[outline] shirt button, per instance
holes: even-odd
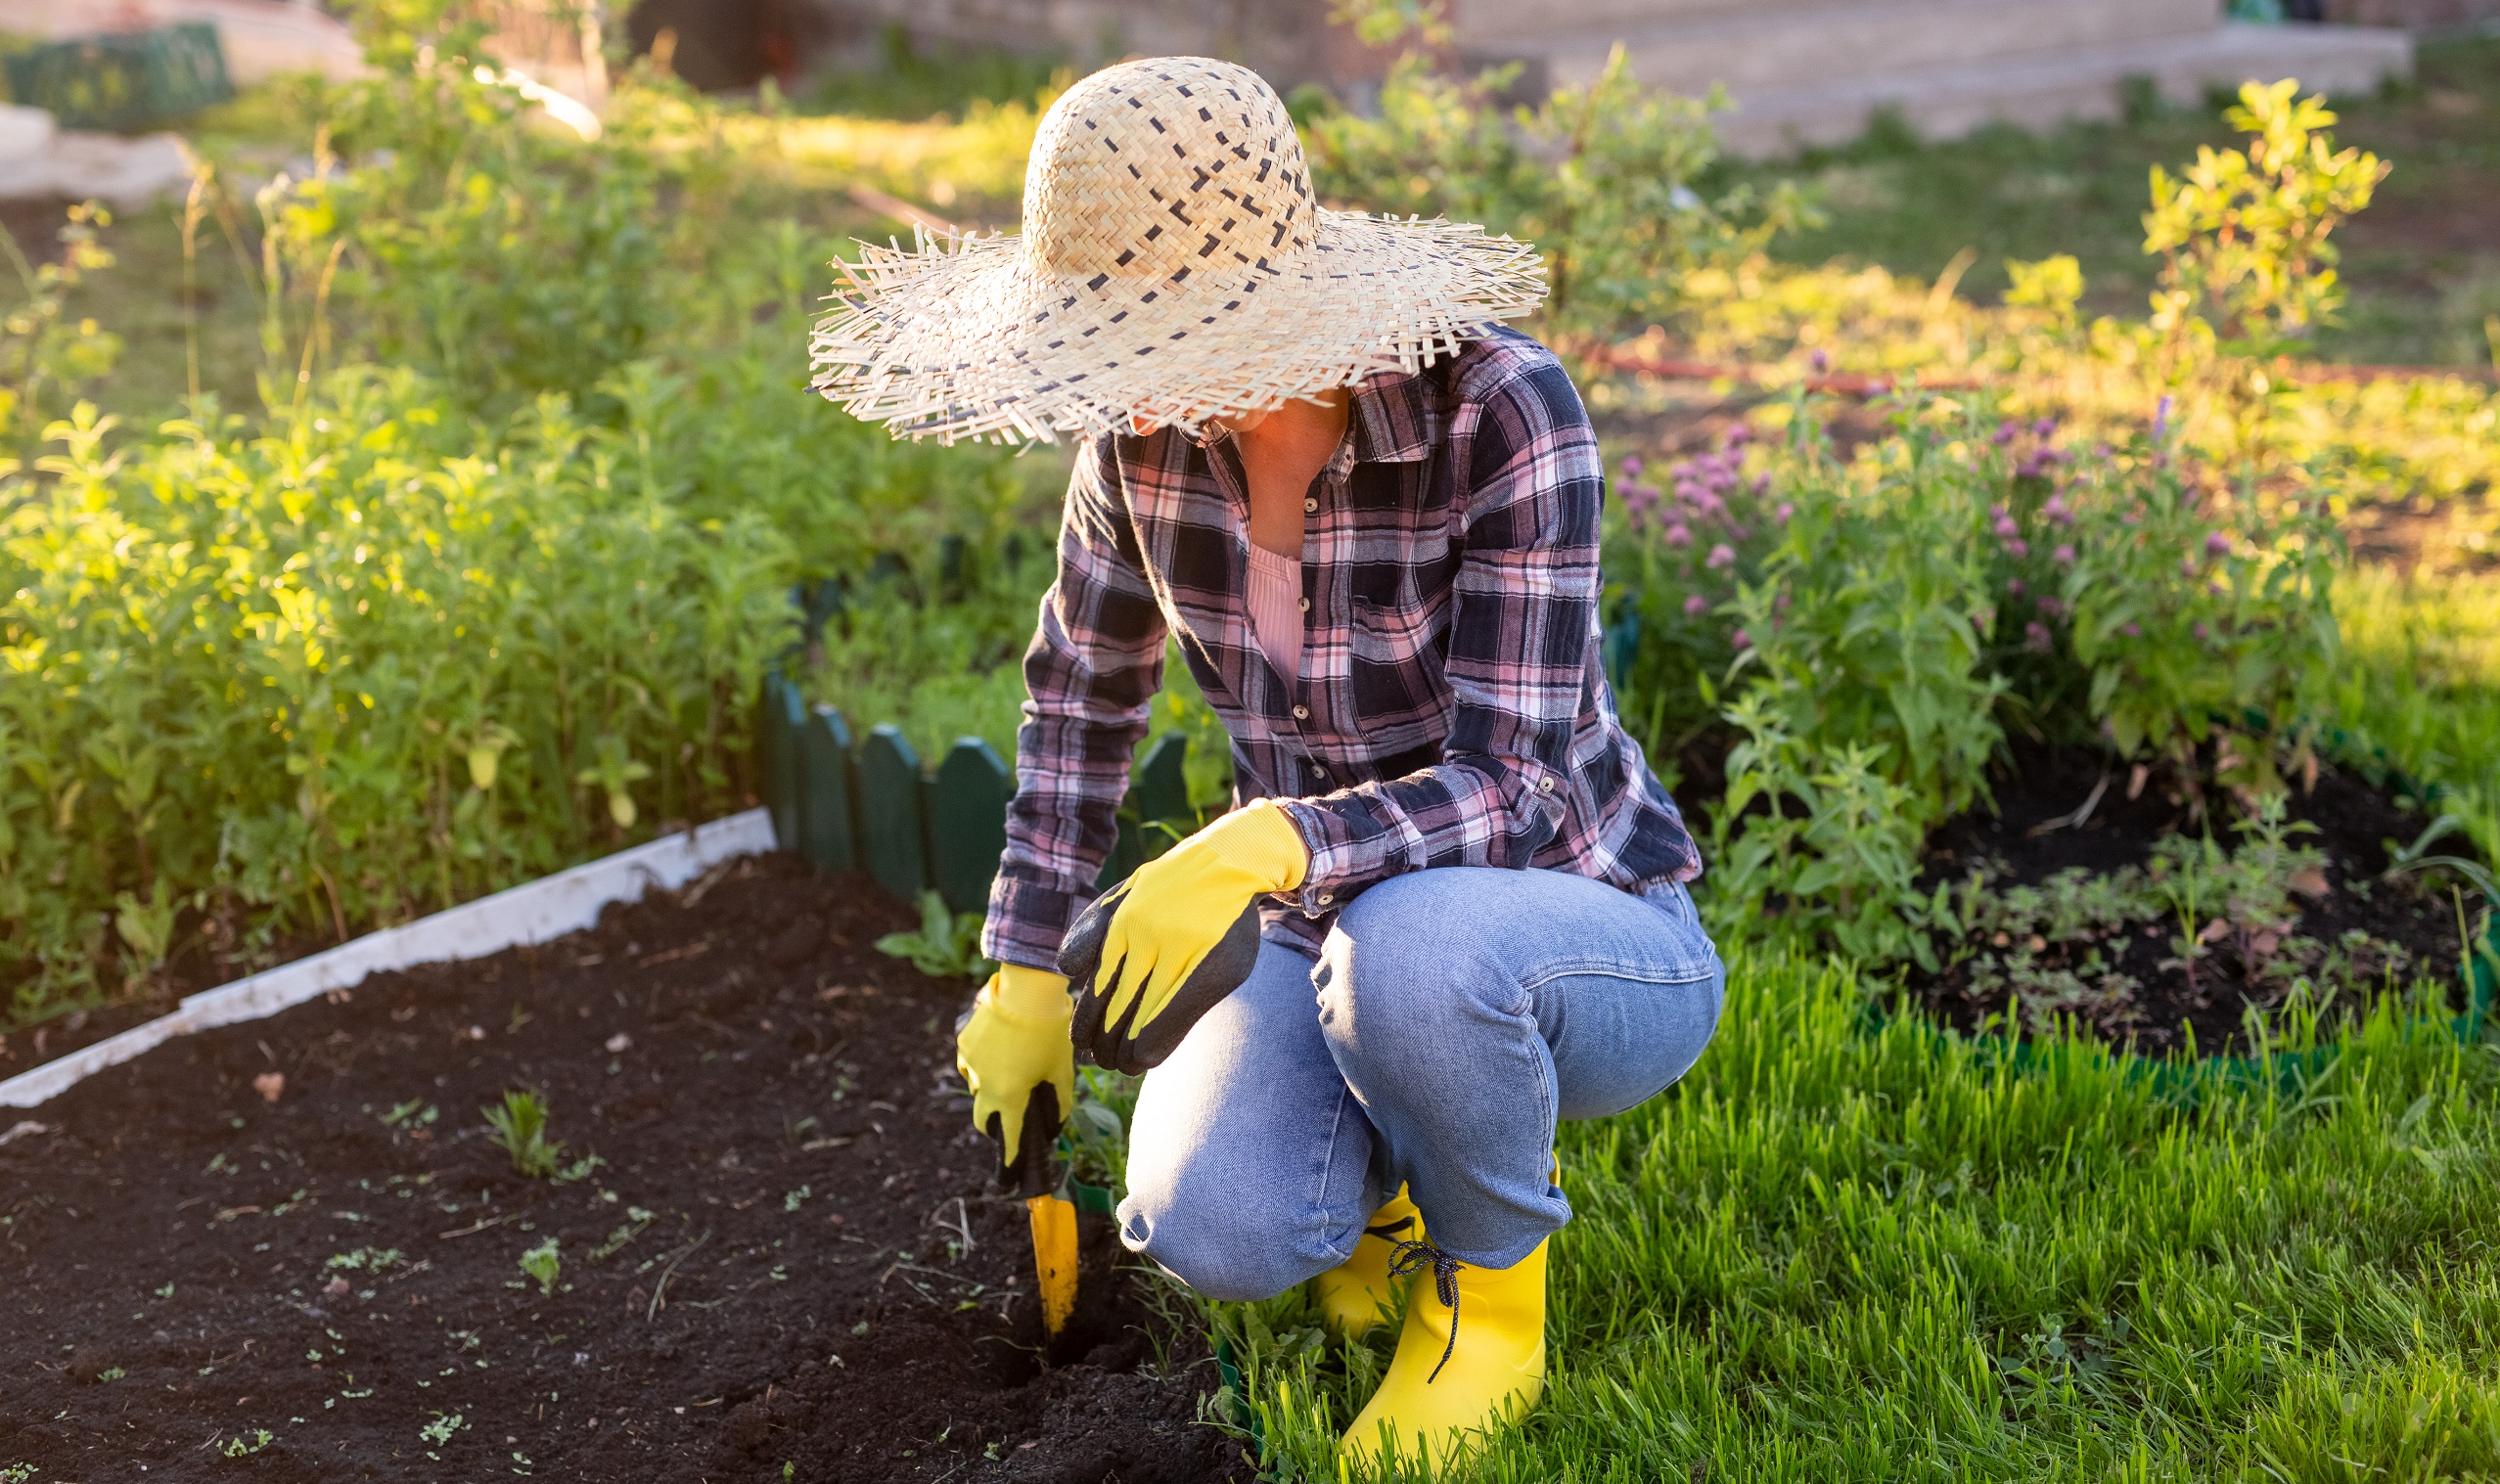
[[[1299,610],[1306,613],[1310,610],[1310,602],[1307,598],[1303,598],[1296,601]]]
[[[1316,778],[1325,781],[1328,777],[1328,770],[1325,764],[1314,761],[1311,765],[1312,772]]]
[[[1312,498],[1306,498],[1302,505],[1306,514],[1316,513],[1319,504]]]
[[[1310,713],[1307,706],[1298,704],[1293,707],[1293,716],[1298,720],[1308,720]]]
[[[1321,892],[1316,898],[1317,903],[1323,906],[1332,904],[1334,900],[1334,894],[1330,892]]]
[[[1551,793],[1556,786],[1551,778],[1539,779],[1537,786],[1538,792]]]

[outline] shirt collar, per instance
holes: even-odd
[[[1439,436],[1442,414],[1426,377],[1401,371],[1386,371],[1372,374],[1352,388],[1349,422],[1351,462],[1386,463],[1419,462],[1427,458]],[[1192,441],[1207,450],[1232,434],[1211,421],[1199,428]]]

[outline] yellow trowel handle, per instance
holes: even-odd
[[[1045,1333],[1053,1338],[1063,1330],[1073,1309],[1077,1282],[1077,1237],[1074,1205],[1053,1194],[1052,1149],[1062,1121],[1055,1087],[1045,1082],[1032,1089],[1023,1124],[1015,1177],[1027,1208]]]
[[[1064,1329],[1073,1309],[1077,1285],[1077,1239],[1075,1207],[1068,1200],[1046,1194],[1026,1199],[1045,1334],[1054,1337]]]

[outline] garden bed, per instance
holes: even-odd
[[[607,915],[597,928],[482,960],[390,973],[272,1018],[200,1033],[98,1075],[0,1129],[0,1263],[13,1288],[4,1353],[13,1399],[0,1417],[0,1466],[33,1464],[37,1479],[192,1475],[219,1456],[250,1457],[259,1477],[355,1478],[1151,1480],[1249,1477],[1238,1442],[1206,1424],[1217,1370],[1156,1282],[1126,1269],[1106,1218],[1085,1217],[1081,1302],[1068,1335],[1042,1347],[1022,1203],[994,1193],[990,1147],[971,1133],[949,1048],[965,986],[927,978],[871,946],[910,918],[858,877],[825,877],[780,855],[750,858]],[[514,1087],[543,1092],[572,1179],[521,1179],[476,1111]],[[561,1266],[547,1294],[520,1261],[552,1237]]]
[[[2283,1011],[2302,978],[2354,1012],[2379,990],[2457,982],[2462,935],[2456,903],[2411,877],[2385,878],[2391,848],[2412,843],[2428,823],[2411,802],[2338,768],[2323,767],[2309,789],[2294,785],[2278,840],[2215,820],[2216,853],[2208,853],[2189,796],[2156,770],[2131,791],[2132,770],[2093,749],[2018,744],[1994,784],[1994,804],[1955,816],[1930,837],[1926,887],[1983,877],[1982,889],[1955,893],[1965,933],[1938,935],[1939,972],[1910,974],[1910,988],[1939,1020],[1966,1030],[2008,1019],[2034,1031],[2063,1016],[2143,1054],[2247,1051],[2247,1012]]]

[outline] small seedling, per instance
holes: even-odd
[[[447,1444],[454,1435],[468,1425],[462,1413],[434,1413],[434,1419],[421,1428],[421,1437],[425,1442],[437,1447]]]
[[[334,1255],[327,1260],[326,1267],[330,1270],[337,1270],[378,1273],[401,1262],[403,1255],[400,1249],[393,1248],[386,1249],[363,1247],[349,1252]]]
[[[785,1212],[796,1212],[805,1201],[811,1197],[813,1189],[809,1186],[804,1185],[786,1193],[785,1198]]]
[[[100,1371],[96,1376],[97,1383],[108,1383],[124,1378],[127,1373],[124,1368],[114,1366]]]
[[[406,1127],[411,1129],[432,1125],[439,1119],[439,1107],[421,1099],[413,1099],[395,1105],[386,1113],[380,1116],[380,1121],[387,1127]]]
[[[229,1440],[221,1450],[222,1456],[230,1459],[248,1457],[263,1451],[276,1439],[267,1429],[257,1429],[248,1438],[242,1434]]]
[[[597,1264],[614,1255],[638,1237],[656,1218],[656,1213],[646,1208],[630,1205],[627,1211],[628,1223],[614,1229],[604,1242],[589,1253],[588,1261]]]
[[[554,1236],[550,1236],[541,1243],[525,1251],[520,1259],[520,1265],[526,1275],[538,1282],[543,1295],[551,1292],[560,1272],[561,1264],[558,1241]]]
[[[545,1178],[557,1174],[564,1149],[563,1144],[546,1138],[547,1103],[538,1093],[527,1091],[507,1091],[500,1106],[479,1109],[493,1134],[493,1142],[508,1152],[515,1171],[525,1178]]]
[[[0,1484],[26,1484],[38,1470],[34,1465],[20,1463],[0,1467]]]

